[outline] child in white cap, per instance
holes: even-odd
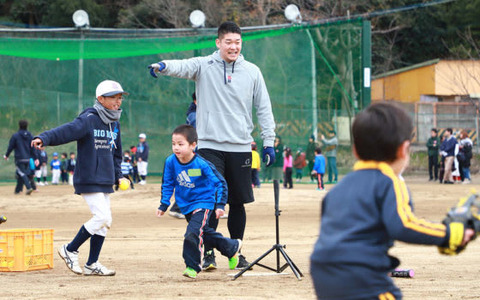
[[[123,101],[123,97],[126,93],[118,82],[105,80],[98,85],[96,91],[96,100],[93,106],[86,109],[74,120],[51,130],[46,131],[35,137],[32,141],[32,146],[36,147],[61,145],[77,140],[77,149],[78,155],[74,175],[74,183],[75,193],[83,196],[91,211],[93,217],[82,225],[74,239],[69,243],[63,245],[59,248],[58,252],[70,270],[77,274],[105,276],[115,276],[115,271],[102,265],[98,260],[106,234],[112,223],[112,217],[109,194],[113,192],[113,185],[121,181],[129,181],[123,177],[121,170],[122,154],[120,127],[121,105]],[[90,238],[90,250],[88,260],[83,269],[78,264],[78,248]]]
[[[145,141],[147,137],[145,133],[141,133],[140,135],[139,133],[139,143],[137,146],[137,166],[139,175],[141,179],[142,180],[138,183],[141,185],[145,185],[146,183],[146,179],[148,172],[147,167],[148,169],[149,144]]]

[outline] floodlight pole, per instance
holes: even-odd
[[[316,142],[318,133],[317,132],[318,115],[317,108],[317,96],[316,73],[316,69],[315,50],[314,41],[309,30],[307,28],[306,30],[307,34],[309,38],[311,47],[311,68],[312,76],[311,74],[312,86],[312,133],[316,139],[314,139]]]
[[[84,51],[84,29],[80,27],[79,29],[80,31],[80,52],[79,50],[80,55],[78,63],[78,114],[80,114],[83,110],[83,83],[84,63],[83,59]]]

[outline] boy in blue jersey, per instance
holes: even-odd
[[[356,116],[352,129],[354,146],[354,154],[359,160],[354,166],[354,171],[346,176],[327,194],[322,203],[321,224],[320,234],[311,257],[311,272],[318,299],[401,299],[402,294],[387,274],[399,265],[399,260],[387,253],[395,240],[416,244],[437,245],[442,254],[453,254],[470,241],[475,233],[472,229],[465,229],[464,224],[460,222],[452,222],[447,225],[425,221],[415,217],[409,193],[401,174],[408,164],[410,141],[413,128],[411,119],[403,109],[389,103],[378,103],[370,106]]]
[[[322,151],[320,147],[315,148],[315,158],[314,165],[312,171],[312,175],[315,175],[317,178],[317,190],[321,190],[321,191],[325,190],[324,185],[323,177],[325,173],[325,164],[326,166],[325,158],[322,154]]]
[[[194,153],[197,143],[197,134],[195,128],[189,125],[180,125],[172,133],[172,149],[174,153],[168,157],[165,162],[162,183],[162,193],[161,202],[156,214],[161,218],[170,204],[170,200],[175,190],[175,200],[188,223],[183,246],[183,256],[187,269],[183,272],[184,276],[194,279],[202,269],[201,263],[203,254],[202,248],[204,242],[214,246],[223,255],[229,258],[229,268],[233,270],[237,267],[239,260],[239,254],[242,244],[240,239],[232,239],[224,237],[209,226],[210,215],[214,213],[217,219],[224,215],[224,208],[227,201],[227,185],[225,180],[211,163]]]

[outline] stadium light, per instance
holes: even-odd
[[[290,22],[295,23],[301,23],[302,19],[302,17],[298,7],[294,4],[289,4],[285,9],[284,14],[285,16]]]
[[[197,28],[202,28],[205,26],[205,22],[206,18],[204,13],[200,10],[195,10],[193,11],[192,11],[189,17],[189,19],[192,25],[192,27]]]
[[[72,18],[74,23],[77,28],[88,27],[90,26],[88,13],[86,11],[82,10],[76,10],[72,16]]]

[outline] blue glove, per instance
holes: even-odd
[[[150,74],[155,78],[159,77],[158,76],[156,73],[156,72],[160,72],[165,69],[166,65],[164,64],[166,63],[160,62],[149,65],[148,67],[150,70]]]
[[[273,147],[263,147],[262,155],[262,159],[265,164],[266,162],[266,166],[268,167],[272,165],[275,161],[275,152]]]

